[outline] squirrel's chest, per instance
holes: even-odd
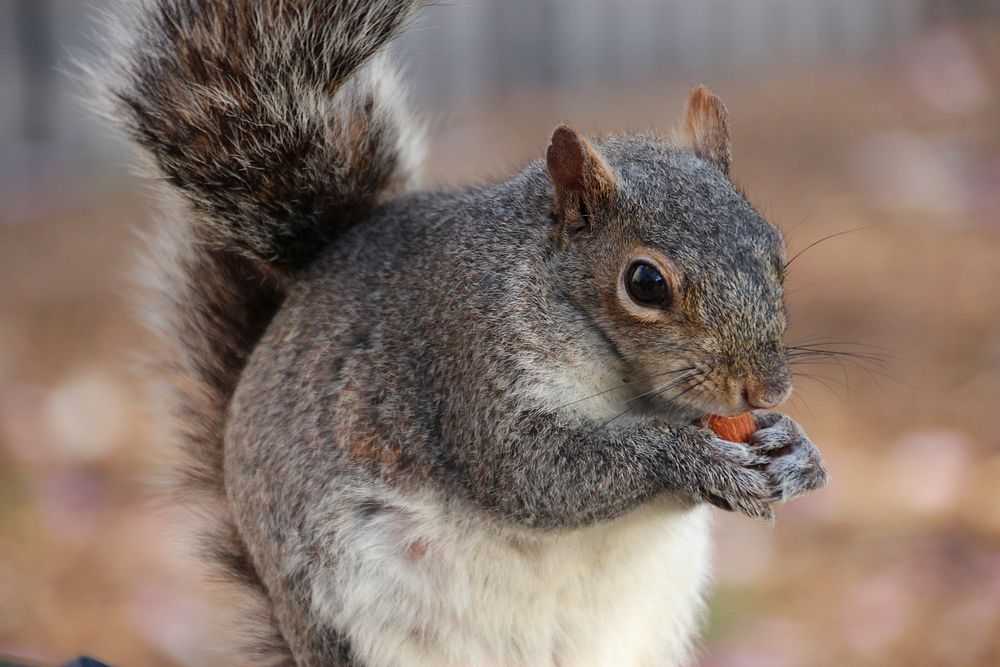
[[[366,534],[364,553],[344,554],[348,560],[358,559],[348,570],[365,574],[352,581],[340,577],[335,589],[337,625],[345,629],[356,651],[373,667],[604,667],[662,667],[684,663],[698,621],[709,560],[708,511],[651,507],[611,523],[538,539],[520,541],[479,527],[403,510]]]

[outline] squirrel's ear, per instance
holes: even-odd
[[[699,85],[693,90],[687,103],[683,124],[680,130],[680,143],[699,157],[711,163],[728,177],[731,163],[731,150],[728,113],[725,106],[719,97],[713,93],[704,85]]]
[[[547,165],[549,176],[555,191],[555,210],[560,222],[560,230],[571,231],[585,228],[589,225],[590,212],[611,202],[618,188],[618,182],[614,173],[601,156],[585,137],[566,125],[562,125],[554,131],[547,152]]]

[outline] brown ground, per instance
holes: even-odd
[[[794,337],[821,336],[864,343],[888,359],[876,372],[834,365],[807,370],[825,379],[800,378],[790,409],[825,451],[832,476],[830,488],[780,509],[775,527],[720,514],[717,588],[706,643],[705,667],[876,665],[1000,665],[1000,440],[995,427],[1000,398],[1000,41],[994,33],[933,34],[893,60],[860,71],[772,71],[764,81],[715,81],[734,115],[735,169],[757,204],[786,230],[792,252],[830,233],[867,227],[813,247],[794,263],[788,287]],[[0,652],[52,661],[83,651],[122,666],[201,664],[215,634],[167,539],[168,519],[148,509],[145,478],[158,451],[130,369],[146,342],[127,309],[129,258],[136,244],[131,230],[148,222],[148,208],[136,183],[115,176],[51,183],[18,197],[34,209],[0,205]],[[551,128],[564,119],[600,131],[669,125],[680,107],[688,83],[666,82],[659,88],[552,95],[526,94],[460,109],[442,124],[432,152],[435,182],[467,182],[540,153]]]

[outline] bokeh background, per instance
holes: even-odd
[[[433,7],[397,49],[412,76],[416,103],[431,121],[430,183],[459,184],[507,174],[542,153],[552,127],[565,120],[594,133],[672,126],[692,85],[705,80],[727,101],[733,118],[735,173],[758,206],[784,229],[792,253],[835,233],[794,260],[788,284],[793,339],[809,337],[831,349],[863,355],[803,369],[790,410],[824,449],[833,479],[828,489],[780,508],[775,526],[718,514],[716,582],[701,664],[708,667],[1000,665],[1000,14],[996,0],[464,0]],[[2,0],[0,15],[0,653],[48,664],[84,652],[121,666],[216,665],[212,607],[172,542],[170,516],[151,503],[147,482],[161,451],[134,366],[149,341],[132,317],[132,258],[140,243],[135,232],[153,223],[148,184],[131,174],[128,147],[86,113],[69,76],[71,53],[100,54],[94,10],[108,2]]]

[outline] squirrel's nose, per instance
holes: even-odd
[[[753,379],[745,381],[743,396],[744,400],[751,409],[768,409],[775,408],[786,400],[791,390],[790,382],[783,380],[775,382],[763,382]]]

